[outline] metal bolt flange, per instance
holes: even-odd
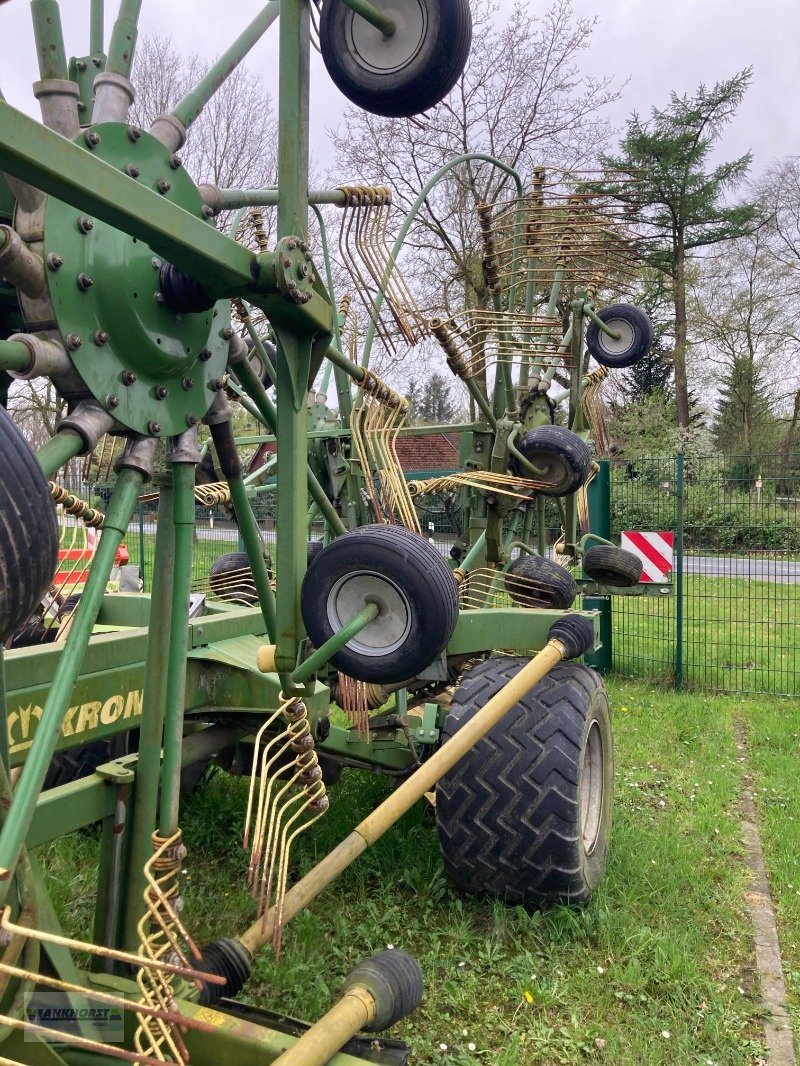
[[[134,371],[128,370],[124,370],[121,375],[122,382],[125,386],[129,386],[134,384],[137,380],[137,375]]]
[[[154,395],[157,400],[162,400],[168,397],[169,391],[167,387],[163,385],[159,385],[154,388]]]
[[[205,362],[212,358],[212,351],[208,348],[202,348],[199,353],[199,359],[201,362]]]
[[[91,149],[93,149],[99,145],[101,138],[95,131],[90,129],[85,132],[84,139],[87,146]]]
[[[188,414],[185,418],[185,422],[187,427],[191,428],[197,425],[199,420],[198,417],[193,414]]]
[[[156,183],[157,191],[163,195],[170,191],[171,187],[171,183],[163,179],[159,178]]]
[[[154,299],[157,303],[162,304],[166,301],[164,295],[161,291],[156,291],[154,294]]]
[[[148,432],[152,435],[156,435],[160,434],[162,428],[160,423],[156,421],[152,420],[148,422]]]
[[[114,409],[118,406],[120,402],[118,397],[114,394],[109,394],[106,398],[106,406],[110,409]]]
[[[77,225],[80,232],[84,234],[88,233],[93,229],[94,223],[92,219],[84,216],[79,218]]]
[[[189,391],[194,387],[195,383],[194,379],[187,376],[182,378],[181,382],[181,386],[184,391]]]
[[[170,157],[169,163],[171,168],[175,170],[179,169],[182,165],[182,160],[181,156],[174,152]]]
[[[233,330],[231,326],[225,326],[220,332],[220,337],[225,340],[230,340],[233,335]]]
[[[220,391],[223,387],[223,382],[219,379],[213,379],[208,383],[208,388],[212,391],[216,392]]]
[[[151,260],[151,268],[158,270],[161,268],[162,264],[161,260],[157,257],[153,257]]]
[[[101,346],[105,345],[109,339],[109,333],[104,330],[100,329],[95,332],[93,337],[95,345]]]
[[[64,262],[63,257],[56,253],[51,252],[47,255],[46,260],[48,268],[54,271],[56,271],[62,267]]]
[[[79,289],[85,291],[92,287],[93,283],[93,278],[86,273],[82,272],[77,275],[76,282]]]
[[[202,206],[202,215],[204,219],[208,219],[213,217],[214,213],[213,208],[207,204]]]
[[[80,348],[83,342],[81,337],[74,333],[69,333],[65,339],[65,345],[68,351],[75,351]]]
[[[129,163],[130,164],[126,164],[125,169],[126,174],[135,179],[139,177],[141,172],[139,167]]]
[[[130,140],[134,143],[139,140],[142,135],[142,130],[138,127],[134,125],[128,127],[128,136]]]

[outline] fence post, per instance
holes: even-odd
[[[142,590],[145,591],[145,551],[144,528],[144,501],[139,501],[138,507],[139,529],[140,572],[140,576],[142,581]]]
[[[589,521],[591,532],[607,540],[611,540],[611,511],[610,460],[599,460],[599,470],[588,487],[588,499]],[[600,610],[600,637],[602,645],[598,651],[584,656],[585,663],[595,668],[601,674],[606,674],[613,666],[612,620],[612,597],[601,597],[583,596],[583,607],[587,610]]]
[[[684,508],[684,454],[676,454],[675,459],[676,497],[676,511],[675,548],[676,564],[675,571],[676,593],[675,650],[674,663],[674,689],[681,690],[683,682],[683,623],[684,593],[683,583],[684,565],[683,540]]]

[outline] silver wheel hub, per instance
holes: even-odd
[[[372,0],[375,6],[395,22],[396,30],[392,37],[387,37],[378,29],[362,18],[351,12],[348,17],[347,32],[351,53],[363,68],[383,75],[392,73],[406,67],[418,53],[425,38],[427,25],[427,14],[421,0]]]
[[[326,603],[327,621],[335,634],[369,603],[375,603],[379,608],[379,615],[344,646],[362,655],[376,657],[389,654],[403,645],[411,629],[411,609],[405,594],[396,584],[377,572],[369,571],[359,571],[340,578],[330,591]]]
[[[580,778],[580,800],[581,835],[585,852],[591,855],[599,839],[604,800],[604,773],[603,769],[604,755],[602,735],[598,723],[594,719],[590,727],[584,752],[582,771]]]
[[[603,351],[609,354],[618,356],[624,354],[632,347],[635,337],[634,329],[630,323],[623,319],[613,319],[605,323],[607,327],[619,335],[617,340],[600,330],[599,334],[599,345]]]

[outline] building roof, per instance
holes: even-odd
[[[397,437],[395,444],[400,465],[404,472],[421,471],[451,471],[459,467],[459,439],[457,434],[435,433],[437,434],[404,434]]]

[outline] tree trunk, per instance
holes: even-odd
[[[685,256],[683,232],[678,230],[674,244],[673,257],[673,292],[675,316],[675,347],[673,356],[675,389],[676,413],[678,425],[683,428],[688,428],[690,421],[690,414],[686,365],[687,337],[686,304]]]

